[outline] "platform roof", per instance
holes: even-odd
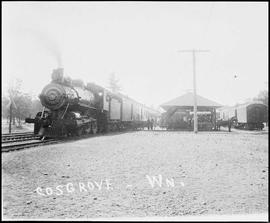
[[[194,106],[194,97],[193,93],[187,93],[185,94],[167,102],[161,105],[162,108],[166,110],[167,110],[174,107],[183,108],[190,108]],[[222,105],[216,102],[212,101],[197,94],[197,105],[198,107],[211,108],[215,108],[222,107]]]

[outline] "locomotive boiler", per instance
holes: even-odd
[[[58,136],[81,135],[84,133],[97,133],[97,120],[98,96],[96,95],[84,86],[82,81],[77,80],[73,81],[69,78],[63,78],[63,69],[55,69],[52,74],[52,81],[44,87],[39,97],[42,105],[43,105],[43,111],[38,113],[34,119],[27,119],[26,122],[35,123],[34,133],[43,136]]]
[[[98,132],[104,132],[125,129],[134,129],[143,128],[146,124],[148,119],[155,119],[159,116],[158,112],[143,105],[130,98],[119,93],[113,93],[104,88],[93,83],[84,84],[81,80],[73,80],[63,76],[63,68],[53,70],[51,83],[45,86],[39,96],[41,103],[43,106],[43,110],[37,113],[36,117],[33,119],[28,118],[25,122],[34,123],[34,133],[44,137],[56,137],[89,134],[94,134]]]

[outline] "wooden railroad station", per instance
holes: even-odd
[[[160,106],[166,111],[162,116],[162,121],[161,125],[169,129],[174,129],[193,130],[194,117],[193,112],[194,101],[194,97],[193,93],[187,93],[183,95],[169,101]],[[198,130],[216,130],[216,109],[223,106],[218,103],[203,97],[197,94],[198,124]]]

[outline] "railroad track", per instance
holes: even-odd
[[[26,141],[30,140],[39,139],[39,136],[35,135],[31,132],[26,132],[28,133],[21,133],[7,134],[3,134],[2,137],[2,144],[7,143],[13,142]]]
[[[32,130],[31,132],[24,132],[10,133],[6,133],[2,134],[2,138],[4,136],[8,136],[19,135],[32,134],[33,134]]]
[[[44,145],[59,143],[61,141],[59,140],[52,139],[48,139],[46,140],[33,140],[20,142],[16,142],[6,143],[2,144],[2,148],[1,151],[3,152],[7,152],[12,151],[19,150],[27,148],[39,146]]]
[[[40,140],[40,137],[33,134],[33,132],[25,132],[23,133],[3,134],[2,135],[2,147],[1,151],[4,152],[19,150],[27,148],[39,146],[44,145],[53,144],[70,141],[87,138],[90,136],[88,135],[83,136],[77,137],[79,136],[70,137],[67,139],[50,139]]]
[[[36,135],[33,134],[33,132],[25,132],[21,133],[3,134],[2,135],[2,146],[1,152],[7,152],[17,150],[43,145],[52,144],[60,142],[59,140],[52,139],[40,140],[40,137]]]

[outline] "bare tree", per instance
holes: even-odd
[[[8,93],[7,91],[7,96],[2,97],[3,100],[5,104],[3,109],[2,107],[3,115],[7,116],[6,117],[6,118],[10,118],[10,111],[12,105],[12,113],[11,113],[13,125],[15,125],[17,120],[18,125],[21,126],[21,120],[22,120],[28,116],[31,112],[32,103],[32,99],[30,95],[22,92],[21,89],[22,80],[16,78],[14,82],[9,84]],[[8,105],[13,104],[10,106]]]
[[[12,111],[9,110],[11,110],[11,106],[7,106],[8,108],[8,117],[12,116],[12,120],[14,126],[15,125],[15,121],[17,114],[18,116],[18,110],[17,112],[18,107],[17,106],[15,107],[16,104],[19,100],[20,95],[22,94],[21,89],[22,80],[21,80],[17,78],[16,79],[9,83],[9,85],[7,95],[8,100],[13,106]]]
[[[261,90],[257,97],[254,98],[254,100],[260,101],[264,103],[264,104],[268,106],[268,91],[267,90],[263,90],[262,92]]]
[[[2,119],[5,118],[8,120],[9,114],[9,106],[8,106],[10,102],[9,98],[6,96],[2,96],[2,110],[1,108],[2,114]]]
[[[109,80],[109,85],[108,87],[111,91],[117,93],[115,92],[120,92],[122,89],[119,83],[119,79],[116,78],[115,73],[111,73]]]

